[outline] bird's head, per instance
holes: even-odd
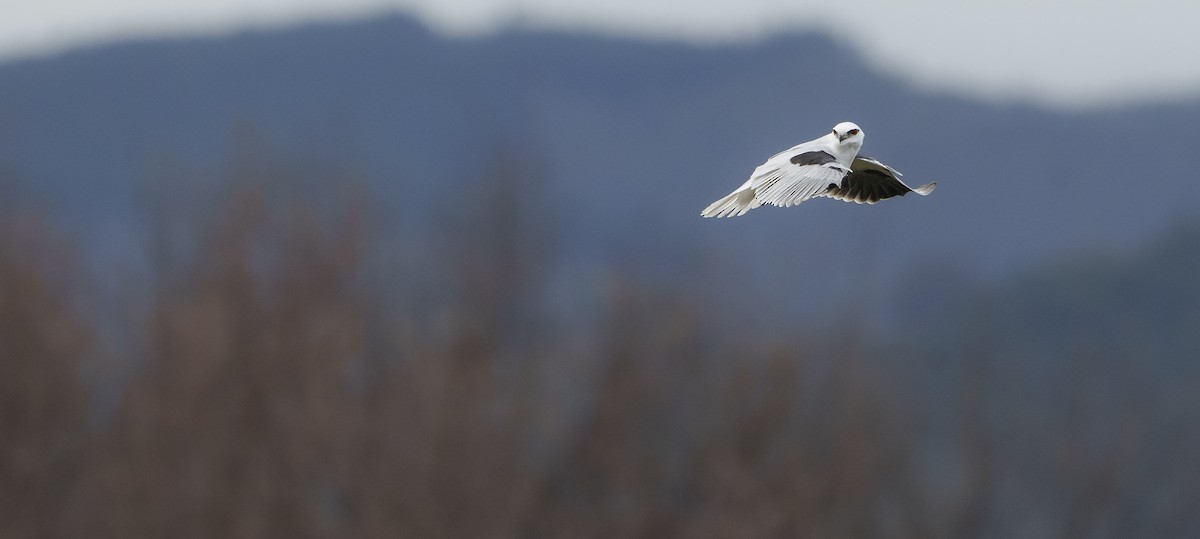
[[[833,127],[833,134],[841,144],[861,146],[864,138],[864,134],[857,124],[850,122],[842,122]]]

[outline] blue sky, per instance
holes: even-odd
[[[249,27],[278,26],[305,21],[361,17],[383,12],[412,12],[439,30],[452,34],[480,34],[511,24],[707,42],[743,41],[793,29],[821,29],[858,49],[879,69],[900,75],[922,87],[968,93],[994,99],[1031,99],[1050,105],[1073,108],[1147,99],[1200,96],[1200,34],[1192,28],[1200,18],[1200,1],[1148,0],[1119,2],[1012,0],[1001,2],[962,2],[947,0],[813,2],[801,0],[740,0],[736,2],[698,2],[694,0],[195,0],[0,1],[0,61],[133,36],[223,33]]]

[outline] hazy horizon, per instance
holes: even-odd
[[[775,34],[820,31],[860,52],[874,68],[922,88],[995,101],[1027,101],[1062,109],[1091,108],[1145,101],[1189,99],[1200,94],[1200,65],[1173,62],[1175,52],[1200,49],[1200,36],[1188,31],[1186,23],[1200,14],[1200,5],[1168,1],[1095,5],[1066,2],[1050,3],[1016,2],[998,6],[961,5],[940,0],[897,6],[882,1],[830,6],[772,0],[697,6],[675,2],[648,3],[528,0],[400,0],[354,0],[335,4],[324,0],[282,2],[275,0],[157,3],[140,0],[113,0],[90,6],[67,5],[64,1],[26,5],[0,23],[0,62],[147,37],[208,36],[400,13],[413,16],[444,35],[471,36],[518,28],[528,28],[713,44],[754,42]]]

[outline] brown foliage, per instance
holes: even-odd
[[[65,243],[49,236],[41,221],[28,214],[7,215],[0,225],[0,442],[0,537],[29,536],[57,529],[65,501],[77,476],[81,447],[85,437],[85,408],[87,398],[81,377],[81,366],[90,341],[72,302],[70,266]]]
[[[569,331],[539,308],[549,240],[522,196],[532,190],[519,167],[503,167],[462,216],[452,217],[442,252],[403,252],[432,259],[443,270],[438,284],[393,282],[369,262],[372,249],[361,199],[321,206],[245,182],[217,208],[211,223],[194,225],[195,246],[157,266],[150,292],[129,323],[130,342],[105,339],[76,303],[80,277],[59,243],[43,239],[33,220],[9,220],[0,231],[0,536],[202,537],[792,537],[977,535],[987,528],[995,464],[982,396],[986,381],[979,364],[968,374],[962,413],[965,490],[957,501],[931,495],[917,463],[920,425],[885,371],[862,355],[862,335],[840,335],[834,348],[815,352],[798,340],[765,337],[745,328],[715,328],[702,307],[682,295],[615,276],[591,305],[595,329]],[[86,363],[108,355],[122,357],[131,374],[114,413],[87,427]],[[428,286],[435,306],[390,305],[388,286]]]

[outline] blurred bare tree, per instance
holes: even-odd
[[[546,307],[555,263],[554,228],[535,164],[500,158],[438,227],[443,235],[417,249],[378,238],[352,174],[268,157],[251,142],[229,162],[224,193],[204,198],[203,211],[153,208],[146,236],[152,279],[131,291],[129,313],[98,312],[80,297],[89,280],[68,246],[32,215],[8,210],[0,229],[0,536],[203,537],[953,537],[1053,530],[1069,535],[1186,534],[1196,524],[1187,509],[1197,498],[1196,488],[1178,480],[1159,513],[1139,512],[1130,492],[1148,492],[1147,481],[1127,470],[1136,462],[1161,479],[1174,468],[1149,464],[1155,454],[1141,429],[1152,421],[1142,372],[1126,373],[1134,388],[1113,410],[1096,415],[1110,389],[1096,382],[1069,396],[1061,417],[1005,402],[989,304],[964,324],[963,360],[953,364],[949,443],[931,448],[933,400],[920,393],[931,385],[910,384],[853,322],[814,341],[803,333],[786,337],[720,327],[680,284],[644,284],[615,271],[591,301],[574,305],[596,323],[566,331]],[[1021,504],[1031,481],[1051,482],[1059,518],[1017,526],[997,515]],[[390,248],[440,269],[435,283],[379,267],[373,251]],[[89,386],[122,380],[112,414],[93,414]],[[392,286],[424,286],[434,305],[395,304]],[[1165,453],[1179,459],[1194,444],[1194,430],[1181,429]],[[1083,349],[1064,369],[1072,376],[1089,371],[1093,350]],[[99,329],[106,316],[126,316],[128,327],[116,337]],[[87,371],[117,364],[131,375],[85,380]],[[203,174],[167,163],[159,174]],[[1046,466],[1037,478],[1011,472]],[[1120,417],[1111,431],[1095,418]]]
[[[87,437],[86,420],[88,399],[82,376],[83,363],[96,345],[85,325],[74,295],[78,275],[73,273],[76,265],[67,242],[52,235],[44,222],[33,214],[12,211],[0,218],[0,537],[29,537],[59,531],[73,486],[81,472],[79,464]]]

